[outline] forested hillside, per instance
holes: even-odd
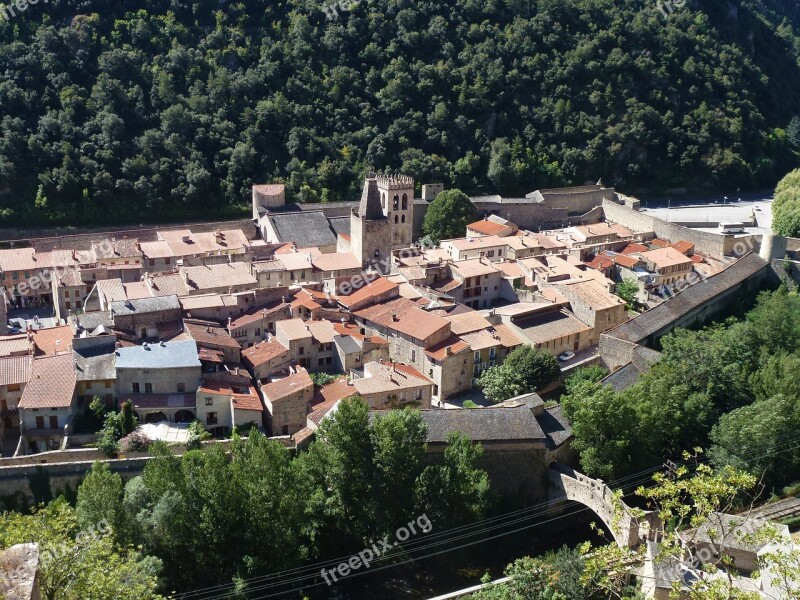
[[[252,182],[287,181],[292,199],[303,201],[354,199],[367,166],[409,172],[421,182],[437,180],[473,192],[525,193],[534,188],[600,178],[631,192],[676,187],[770,186],[799,162],[793,144],[800,144],[800,127],[787,134],[787,125],[800,111],[800,71],[793,28],[758,0],[691,0],[665,17],[652,0],[360,0],[336,16],[318,0],[249,0],[245,2],[63,0],[33,5],[0,23],[0,225],[149,221],[242,213]]]

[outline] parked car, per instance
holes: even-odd
[[[571,351],[567,351],[558,355],[557,357],[559,361],[564,362],[568,361],[574,358],[575,357],[575,353]]]

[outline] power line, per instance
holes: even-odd
[[[403,553],[407,554],[418,552],[466,538],[485,534],[553,512],[562,507],[552,507],[550,501],[482,520],[476,523],[460,526],[408,542],[401,547],[401,552],[389,553],[377,558],[372,562],[379,563],[394,558]],[[354,554],[349,554],[345,556],[271,574],[252,578],[242,581],[246,584],[260,584],[246,591],[256,591],[285,585],[312,577],[316,579],[320,572],[318,567],[336,566],[350,558]],[[201,600],[216,600],[229,597],[235,586],[234,584],[222,584],[194,590],[182,595],[181,598],[191,598],[199,596],[206,596]],[[785,440],[769,452],[741,458],[747,462],[770,455],[783,453],[797,447],[791,440],[800,439],[800,432],[791,432],[774,438],[778,440]],[[608,483],[608,487],[617,487],[620,483],[625,482],[625,487],[639,485],[652,478],[641,476],[665,469],[662,464],[618,479]],[[524,527],[472,542],[466,545],[438,552],[440,554],[527,529],[534,525],[529,525]],[[412,557],[404,561],[366,570],[365,573],[398,566],[423,557]],[[706,457],[691,457],[673,464],[677,467],[684,466],[692,462],[701,463],[705,461]],[[549,522],[591,509],[587,508],[544,521]],[[291,578],[266,584],[270,580],[279,579],[285,577]],[[440,541],[431,541],[443,537]],[[212,596],[207,594],[224,594]],[[623,497],[631,496],[631,492]],[[288,593],[292,590],[280,593]]]

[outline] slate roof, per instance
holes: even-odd
[[[615,392],[621,392],[637,383],[642,374],[640,370],[632,363],[628,363],[619,369],[604,378],[601,383],[610,386]]]
[[[184,341],[164,342],[157,344],[152,344],[122,348],[117,349],[116,368],[151,368],[155,369],[200,367],[196,343],[193,339]]]
[[[73,357],[71,353],[62,355],[36,358],[33,363],[31,377],[23,392],[19,405],[19,409],[44,408],[67,408],[71,406],[75,395],[76,379],[73,362]]]
[[[176,295],[168,295],[166,296],[161,296],[116,302],[112,302],[110,306],[112,313],[116,315],[130,315],[164,311],[169,310],[181,310],[181,305]]]
[[[643,313],[607,333],[611,337],[631,342],[638,343],[673,323],[692,309],[711,300],[767,267],[768,263],[756,254],[751,254],[744,257],[721,272],[705,280],[701,280],[677,293],[674,297]]]
[[[555,448],[567,442],[572,436],[571,427],[560,405],[547,409],[537,418],[547,438],[547,444],[548,448]]]
[[[310,211],[301,213],[286,213],[270,214],[268,218],[277,237],[279,242],[295,242],[298,248],[336,245],[337,239],[325,214],[321,211]]]
[[[365,180],[364,186],[359,204],[358,215],[369,220],[376,220],[386,218],[383,213],[377,179],[373,178],[369,178]]]
[[[73,354],[77,381],[103,381],[116,379],[116,355],[115,351],[116,341],[116,336],[106,336],[107,340],[98,340],[98,344],[91,347],[74,349]]]
[[[490,407],[479,409],[455,409],[449,410],[437,409],[421,410],[421,416],[427,427],[426,443],[445,443],[450,432],[459,431],[473,441],[488,442],[495,441],[546,442],[546,435],[536,417],[526,404],[515,407]]]
[[[338,235],[343,234],[349,237],[350,233],[350,225],[351,221],[349,215],[344,217],[332,217],[328,219],[330,226],[334,233]]]

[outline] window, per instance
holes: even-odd
[[[410,356],[410,362],[415,363],[416,361],[416,351],[415,349],[411,349]]]
[[[208,406],[209,406],[213,405],[213,399],[210,397],[206,397],[205,400],[205,405]]]
[[[150,266],[154,266],[155,264],[155,260],[150,258],[148,262]]]
[[[75,298],[79,298],[80,296],[80,292],[79,290],[75,290],[73,291],[73,295]]]
[[[324,364],[324,360],[323,358],[319,358],[318,361],[318,366],[323,366]]]
[[[171,262],[171,258],[169,257],[165,257],[164,260],[165,264],[169,265]]]
[[[215,412],[210,412],[208,413],[207,414],[207,424],[212,425],[213,425],[217,424],[218,420],[217,413]]]
[[[82,304],[80,300],[77,300],[75,304],[76,308],[81,308]]]
[[[55,429],[59,428],[58,421],[58,417],[56,416],[50,416],[49,418],[49,422],[50,428]]]
[[[480,362],[480,353],[481,352],[478,351],[474,352],[474,363],[476,363],[476,364]]]
[[[110,381],[105,381],[104,383],[104,387],[107,389],[112,387],[112,382]]]
[[[360,363],[361,359],[361,355],[356,355],[355,357],[355,361],[356,363]]]
[[[325,361],[326,365],[331,365],[332,363],[332,357],[326,357]]]
[[[402,210],[407,210],[408,208],[408,198],[407,194],[403,194],[402,199]],[[405,219],[405,217],[402,218]]]
[[[7,391],[10,392],[15,392],[20,391],[22,385],[18,384],[11,384],[7,386]]]
[[[397,215],[395,215],[394,220],[395,224],[398,224],[399,222],[399,216]]]
[[[132,382],[132,392],[135,393],[140,393],[140,386],[138,382],[134,382],[133,384]]]
[[[65,298],[69,298],[69,290],[65,290],[64,292],[64,296]]]
[[[178,383],[177,386],[177,392],[180,393],[185,393],[185,384],[183,383]]]
[[[261,332],[260,328],[256,328],[255,332],[255,336],[259,336]]]
[[[288,435],[289,433],[289,429],[288,425],[283,425],[282,428],[282,435]]]
[[[72,309],[71,308],[71,303],[68,301],[66,301],[65,304],[65,308],[68,310]]]
[[[300,278],[303,279],[304,279],[306,275],[305,274],[305,270],[301,270],[300,274]]]
[[[495,253],[495,251],[494,250],[490,250],[488,251],[487,252],[487,257],[494,257]]]
[[[396,193],[393,198],[393,210],[395,210],[395,211],[399,209],[399,197]]]
[[[145,383],[145,393],[151,394],[153,392],[152,383]]]
[[[402,215],[401,220],[402,223],[405,223],[406,221],[406,216],[404,215]]]
[[[502,251],[503,253],[502,249],[499,249],[497,252],[498,256],[502,256]]]
[[[41,429],[45,428],[44,427],[44,417],[42,416],[36,416],[35,421],[36,419],[36,428]]]
[[[298,352],[299,355],[304,355],[304,347],[300,346],[302,347],[299,347]]]

